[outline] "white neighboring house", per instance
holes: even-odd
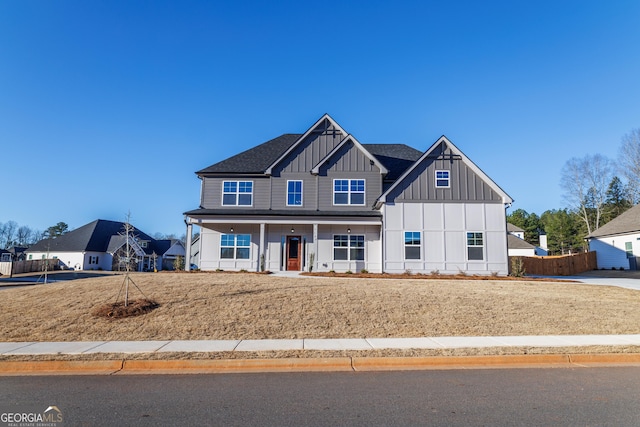
[[[193,226],[200,226],[199,268],[203,270],[224,270],[317,271],[424,272],[491,274],[508,275],[506,210],[513,200],[444,135],[423,152],[403,144],[362,144],[329,116],[324,115],[304,133],[283,135],[196,172],[201,181],[199,208],[184,213],[187,224],[187,258],[191,259]]]
[[[546,234],[540,234],[540,238],[541,246],[536,246],[529,243],[524,240],[524,230],[510,223],[507,223],[507,229],[508,233],[507,240],[509,256],[548,256],[548,251],[546,247]]]
[[[591,233],[587,238],[590,251],[596,251],[597,265],[599,269],[631,269],[636,270],[639,268],[637,258],[640,257],[640,205],[636,205],[622,214]]]
[[[120,257],[116,256],[123,251],[127,243],[124,234],[124,223],[120,222],[99,219],[55,238],[42,240],[25,251],[27,260],[36,259],[57,259],[61,268],[80,270],[102,270],[109,271],[122,269],[119,263]],[[129,244],[131,248],[135,253],[134,270],[141,271],[163,270],[163,260],[173,260],[178,254],[184,257],[185,253],[184,247],[181,242],[170,240],[157,240],[134,227]],[[166,269],[172,269],[172,264],[165,263]]]

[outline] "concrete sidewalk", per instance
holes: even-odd
[[[344,339],[278,339],[256,340],[209,340],[187,341],[103,341],[81,342],[0,342],[0,354],[8,356],[13,355],[75,355],[105,353],[121,353],[125,354],[175,352],[196,352],[200,353],[233,352],[283,351],[296,350],[323,351],[405,349],[448,349],[471,348],[506,347],[574,347],[597,346],[640,346],[640,334],[634,335],[578,335],[530,336],[464,337],[382,338]]]

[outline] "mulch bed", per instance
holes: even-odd
[[[93,316],[100,317],[111,319],[118,319],[142,315],[150,312],[160,306],[157,302],[147,299],[130,300],[126,306],[124,301],[121,301],[114,303],[105,304],[95,308],[92,312]]]

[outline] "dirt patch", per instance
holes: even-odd
[[[109,304],[105,304],[97,307],[92,310],[92,314],[97,317],[101,317],[109,319],[120,319],[142,315],[150,312],[159,307],[158,303],[152,300],[146,299],[139,299],[137,300],[130,301],[125,305],[124,301]]]

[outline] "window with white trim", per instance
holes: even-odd
[[[436,170],[435,173],[435,178],[436,188],[449,188],[450,186],[450,171],[446,170]]]
[[[250,259],[250,248],[251,238],[249,234],[221,234],[220,249],[221,251],[220,256],[221,259]]]
[[[467,232],[467,246],[468,260],[484,260],[484,237],[482,232]]]
[[[227,206],[252,206],[253,185],[253,181],[223,181],[222,205]]]
[[[350,261],[363,261],[364,259],[365,235],[334,235],[334,261],[339,261],[343,260]]]
[[[303,202],[302,195],[303,181],[299,180],[291,180],[287,182],[287,206],[302,206]]]
[[[627,258],[631,258],[634,257],[633,250],[633,243],[631,242],[625,242],[625,250]]]
[[[365,179],[334,179],[333,183],[334,183],[333,199],[334,205],[365,205]]]
[[[410,260],[417,260],[421,259],[421,232],[405,231],[405,239],[404,243],[405,247],[405,259]]]

